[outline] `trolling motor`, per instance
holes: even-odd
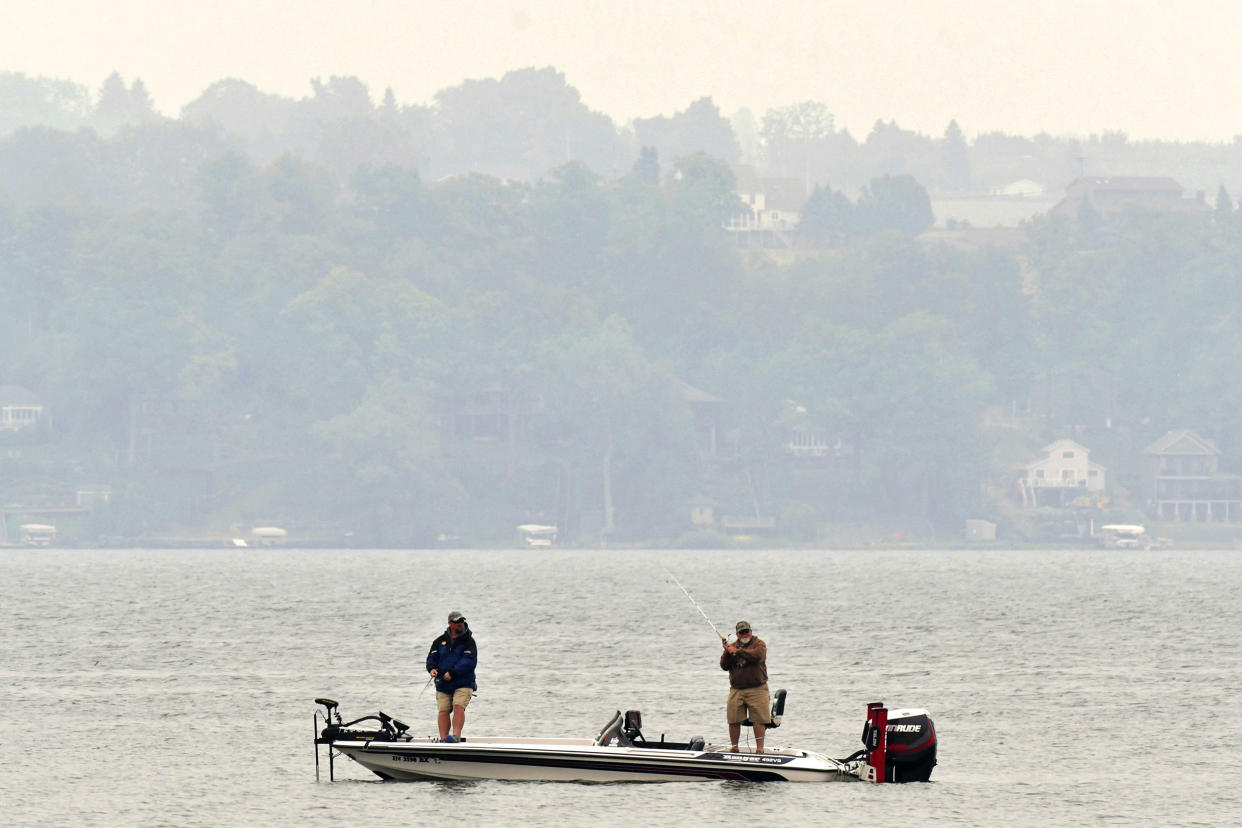
[[[929,781],[932,770],[936,764],[937,741],[933,723],[927,711],[922,709],[902,709],[889,712],[882,701],[868,704],[866,721],[862,735],[863,749],[850,758],[863,758],[865,762],[858,776],[866,782],[894,782]]]
[[[329,775],[330,782],[334,780],[334,754],[332,746],[337,740],[360,741],[392,741],[407,740],[411,738],[405,735],[409,728],[406,724],[380,711],[373,715],[364,716],[349,722],[343,722],[336,701],[326,698],[316,698],[315,703],[325,707],[325,711],[317,711],[315,715],[315,739],[316,779],[319,780],[319,745],[323,744],[328,745]],[[353,727],[366,721],[376,721],[380,727],[374,729],[362,729]],[[319,724],[321,716],[325,726],[320,731]]]

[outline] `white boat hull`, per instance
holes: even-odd
[[[821,755],[794,749],[773,749],[760,754],[748,752],[732,753],[718,745],[691,750],[596,745],[588,740],[474,739],[460,743],[444,743],[432,740],[393,741],[337,741],[332,747],[383,778],[403,781],[420,779],[602,782],[738,780],[763,781],[832,781],[857,778],[857,769]]]

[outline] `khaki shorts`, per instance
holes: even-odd
[[[469,703],[472,697],[473,692],[471,688],[467,687],[455,689],[452,695],[442,692],[436,691],[437,710],[441,712],[447,712],[453,707],[460,707],[464,709]]]
[[[768,686],[764,684],[757,687],[742,689],[730,688],[727,704],[727,723],[731,725],[740,723],[749,718],[752,723],[769,724],[771,704]]]

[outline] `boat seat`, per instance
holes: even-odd
[[[632,746],[632,743],[625,733],[625,716],[618,710],[592,743],[597,746],[608,745],[615,737],[617,745],[626,746]]]
[[[625,712],[624,721],[623,735],[629,743],[634,744],[645,743],[646,740],[641,731],[641,724],[642,720],[640,711],[635,710],[631,710]]]
[[[696,736],[691,738],[686,749],[693,751],[700,751],[704,749],[705,745],[705,739],[701,736]]]

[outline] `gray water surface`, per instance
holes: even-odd
[[[644,551],[72,550],[2,550],[0,554],[0,687],[5,688],[0,726],[0,791],[4,820],[16,825],[451,824],[607,824],[734,823],[905,825],[1234,824],[1242,810],[1242,726],[1237,713],[1242,674],[1242,557],[1236,552],[1120,551]],[[541,783],[383,783],[346,759],[337,761],[337,783],[315,783],[313,697],[333,696],[350,719],[382,709],[424,735],[435,733],[434,694],[424,691],[423,655],[451,608],[466,613],[480,646],[479,694],[469,710],[465,734],[591,737],[617,709],[641,709],[646,733],[724,740],[726,683],[713,630],[668,575],[671,570],[722,632],[744,617],[768,644],[771,686],[789,690],[785,722],[768,740],[844,757],[858,748],[867,701],[928,708],[940,737],[939,764],[929,785],[694,783],[593,785]]]

